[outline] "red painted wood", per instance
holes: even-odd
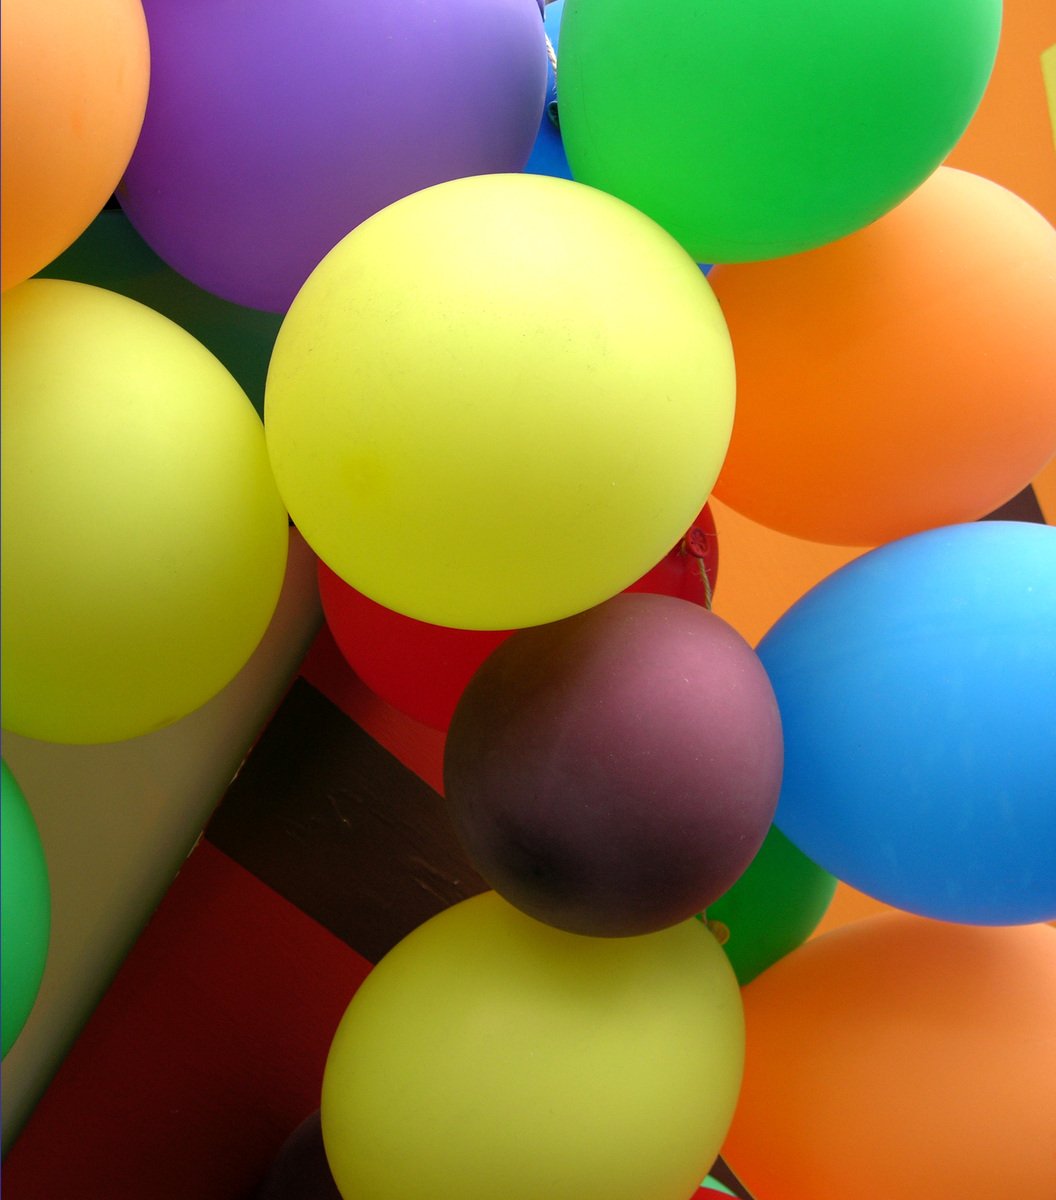
[[[241,1200],[263,1179],[284,1139],[318,1104],[323,1067],[334,1029],[370,964],[203,839],[188,860],[5,1161],[3,1171],[4,1200]]]

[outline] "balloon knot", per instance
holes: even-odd
[[[726,945],[730,938],[730,929],[726,924],[720,921],[708,919],[705,917],[703,921],[705,925],[715,938],[720,946]]]
[[[699,558],[704,558],[707,554],[709,533],[699,527],[693,526],[685,535],[682,542],[682,551]]]

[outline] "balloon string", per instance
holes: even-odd
[[[706,543],[707,534],[697,527],[692,527],[682,540],[680,548],[683,554],[689,554],[697,558],[700,578],[705,594],[705,607],[711,612],[713,605],[713,595],[711,583],[705,567]]]
[[[556,86],[557,64],[557,55],[552,42],[548,35],[544,30],[544,37],[546,44],[547,55],[549,63],[555,75],[555,84]]]
[[[708,611],[711,611],[713,606],[713,596],[711,582],[706,570],[703,559],[699,559],[698,564],[701,580],[705,594],[705,606]]]

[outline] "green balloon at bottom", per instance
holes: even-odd
[[[816,928],[832,900],[837,880],[801,852],[776,826],[772,826],[755,858],[736,883],[707,909],[707,920],[726,927],[730,935],[723,945],[740,984],[744,986],[774,963],[802,944]]]
[[[18,785],[5,763],[0,763],[0,785],[2,857],[0,883],[2,887],[2,928],[0,934],[2,985],[2,1054],[6,1055],[22,1030],[37,996],[45,964],[50,932],[50,892],[44,852],[34,819]]]
[[[723,1195],[734,1196],[737,1195],[718,1180],[709,1175],[701,1184],[701,1189],[706,1192],[712,1192]]]

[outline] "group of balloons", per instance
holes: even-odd
[[[410,715],[447,732],[444,783],[454,826],[491,891],[427,921],[376,967],[338,1028],[323,1084],[321,1128],[333,1181],[344,1195],[686,1200],[721,1150],[761,1197],[991,1195],[996,1185],[1039,1200],[1056,1189],[1051,1161],[1053,930],[1031,927],[1056,915],[1056,529],[977,520],[1024,488],[1056,450],[1056,230],[998,183],[941,165],[983,96],[1001,33],[1000,0],[887,0],[861,5],[607,0],[388,0],[384,3],[8,0],[3,9],[3,726],[56,743],[132,738],[176,721],[220,691],[250,657],[276,609],[292,521],[318,556],[322,605],[340,648],[371,688]],[[823,582],[783,617],[755,651],[709,608],[718,568],[709,496],[788,536],[874,549]],[[33,1004],[47,941],[47,874],[28,808],[4,767],[4,1052]],[[806,942],[832,896],[837,877],[908,913]],[[877,1083],[896,1063],[915,1107]],[[1002,1120],[970,1100],[999,1089]],[[1016,1169],[999,1144],[1014,1130]]]

